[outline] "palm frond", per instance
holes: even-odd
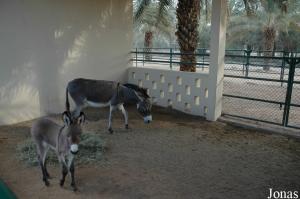
[[[134,14],[134,23],[138,23],[139,22],[141,17],[143,14],[145,9],[150,5],[151,1],[152,0],[141,0],[136,2],[137,6],[136,10]]]
[[[156,24],[158,24],[160,20],[164,17],[164,19],[167,14],[168,16],[168,10],[171,4],[172,4],[172,0],[160,0],[158,6],[158,10],[156,20]]]

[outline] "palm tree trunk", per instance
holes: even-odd
[[[254,15],[254,10],[252,9],[251,2],[248,1],[250,0],[243,0],[246,12],[247,16],[250,17]]]
[[[177,29],[176,34],[181,54],[180,62],[180,71],[184,71],[195,72],[196,70],[196,59],[195,52],[197,48],[198,40],[198,25],[200,14],[200,0],[178,0],[178,3],[176,13],[178,22],[177,25]]]
[[[264,55],[268,57],[270,57],[272,56],[272,52],[274,48],[275,39],[276,35],[276,31],[274,27],[272,26],[268,27],[265,27],[263,32],[264,34],[264,43],[265,51]],[[267,57],[265,60],[265,67],[264,65],[263,70],[268,71],[270,68],[269,64],[269,60]]]
[[[145,60],[149,60],[148,61],[152,60],[152,55],[148,53],[151,53],[151,49],[153,46],[153,41],[152,43],[153,37],[153,32],[149,31],[147,31],[145,32],[144,43],[144,52],[146,52],[145,56]]]

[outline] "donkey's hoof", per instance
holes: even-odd
[[[125,129],[129,129],[129,127],[127,123],[125,126]]]
[[[44,182],[46,187],[47,185],[47,188],[50,184],[48,180],[45,180]]]
[[[48,172],[46,175],[48,179],[52,179],[52,178],[49,174]]]
[[[60,183],[59,183],[62,188],[64,184],[64,180],[60,180]]]
[[[112,128],[109,128],[108,130],[111,135],[113,132]]]
[[[71,184],[72,187],[74,192],[78,191],[78,189],[76,185],[73,185]]]

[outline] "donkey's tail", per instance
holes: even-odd
[[[70,111],[70,105],[68,95],[68,86],[66,89],[66,101],[65,105],[66,111]]]

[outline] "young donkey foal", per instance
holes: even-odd
[[[37,120],[33,125],[31,129],[31,134],[37,147],[38,160],[41,167],[44,182],[47,187],[49,184],[48,177],[49,179],[49,174],[46,167],[46,158],[49,148],[53,149],[56,153],[59,161],[62,166],[62,177],[60,181],[60,185],[63,186],[65,181],[65,178],[69,170],[71,174],[71,185],[74,191],[77,190],[74,177],[75,168],[74,167],[74,157],[78,151],[79,137],[82,132],[81,125],[83,124],[85,117],[83,113],[81,112],[78,117],[74,118],[69,111],[65,111],[62,116],[64,122],[64,126],[61,126],[54,122],[48,119],[44,118]],[[66,162],[65,158],[67,155],[68,161]]]
[[[111,134],[113,132],[112,127],[112,112],[117,108],[122,111],[125,119],[125,128],[128,129],[128,115],[123,105],[125,103],[136,103],[138,112],[142,115],[145,123],[149,123],[152,121],[151,110],[151,105],[150,98],[147,93],[145,89],[132,84],[121,84],[113,81],[97,80],[86,79],[78,78],[80,79],[75,79],[69,82],[66,89],[66,110],[70,110],[70,106],[68,98],[69,93],[74,101],[76,106],[75,111],[75,115],[78,115],[84,107],[90,106],[93,107],[103,107],[110,106],[108,130]]]

